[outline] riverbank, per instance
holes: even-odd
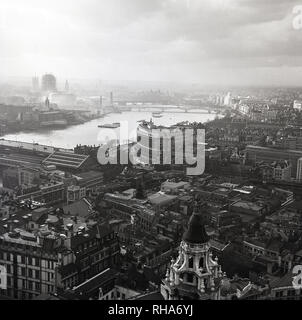
[[[136,133],[138,122],[143,119],[150,120],[152,117],[152,112],[124,112],[122,113],[111,113],[103,117],[99,117],[83,124],[71,126],[64,129],[48,130],[45,131],[23,132],[2,136],[3,139],[31,143],[37,143],[42,145],[58,147],[58,148],[73,149],[78,145],[84,145],[97,146],[105,142],[106,142],[106,133],[104,129],[98,128],[99,125],[109,123],[122,122],[126,123],[130,135]],[[164,112],[162,118],[153,119],[153,122],[157,125],[161,125],[170,126],[184,121],[193,122],[199,122],[204,123],[215,119],[216,114],[205,114],[175,113]]]

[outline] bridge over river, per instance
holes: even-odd
[[[167,112],[172,113],[170,112],[177,113],[194,113],[198,114],[219,113],[226,110],[224,107],[203,106],[183,105],[173,105],[157,104],[137,102],[133,102],[119,101],[114,107],[120,112],[126,111],[141,112],[160,112],[162,113]]]

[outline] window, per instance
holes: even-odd
[[[33,282],[32,281],[28,281],[28,288],[29,290],[33,290]]]
[[[192,270],[193,266],[193,258],[191,258],[193,257],[189,258],[189,268],[191,268]]]
[[[193,278],[194,280],[193,274],[188,274],[187,277],[187,282],[189,283],[193,283]]]
[[[199,261],[199,268],[203,268],[204,264],[204,259],[202,256]]]

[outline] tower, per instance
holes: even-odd
[[[114,104],[113,96],[113,92],[110,92],[110,106],[113,106]]]
[[[223,274],[217,258],[213,259],[212,253],[210,249],[209,238],[206,232],[203,224],[201,220],[201,216],[194,210],[189,222],[187,231],[184,233],[182,241],[180,245],[178,257],[176,261],[172,259],[171,264],[167,271],[166,278],[162,281],[161,290],[162,296],[167,300],[220,300],[220,290]]]
[[[227,92],[229,93],[225,96],[224,101],[224,105],[229,106],[231,105],[232,96],[230,92]]]
[[[32,88],[33,92],[38,92],[39,90],[39,78],[35,76],[35,77],[32,78]]]
[[[69,92],[69,84],[68,80],[66,80],[65,85],[65,92]]]
[[[50,102],[48,96],[45,101],[45,106],[48,111],[50,108]]]

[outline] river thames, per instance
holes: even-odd
[[[164,125],[169,126],[183,121],[196,122],[194,121],[203,123],[214,119],[217,114],[201,113],[196,113],[164,112],[161,118],[152,118],[152,116],[152,112],[125,112],[121,113],[113,113],[108,115],[103,118],[97,119],[81,124],[61,129],[49,130],[42,130],[31,132],[23,132],[5,135],[6,136],[0,137],[5,139],[47,145],[62,148],[73,149],[77,144],[86,145],[98,145],[104,143],[105,141],[102,129],[98,128],[98,125],[110,124],[117,122],[127,122],[129,132],[135,131],[138,125],[138,121],[143,120],[150,120],[151,117],[156,125]]]

